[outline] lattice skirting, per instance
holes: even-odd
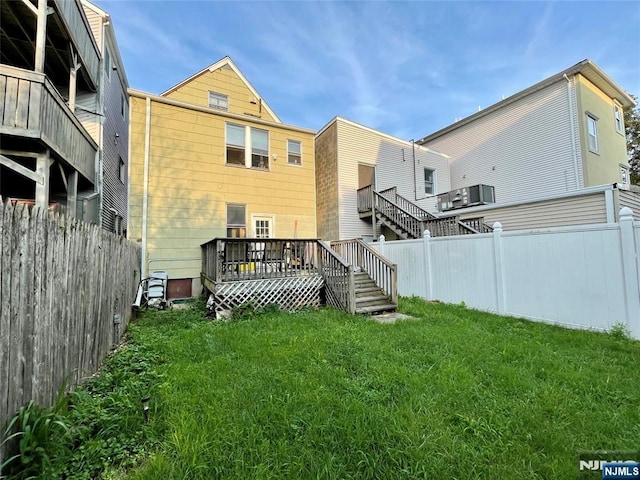
[[[213,293],[214,308],[217,313],[234,308],[251,301],[257,308],[276,303],[283,310],[295,310],[310,306],[318,307],[321,303],[321,290],[323,286],[323,279],[319,274],[318,276],[252,280],[221,283],[217,283]]]

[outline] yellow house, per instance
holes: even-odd
[[[164,269],[169,275],[169,295],[175,298],[193,296],[200,294],[201,244],[215,237],[249,237],[308,238],[316,236],[314,130],[283,124],[228,56],[160,94],[156,95],[130,89],[130,200],[128,237],[141,244],[143,252],[142,274]]]

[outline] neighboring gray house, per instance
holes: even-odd
[[[128,206],[128,173],[129,101],[127,92],[128,82],[116,39],[110,15],[86,0],[81,0],[94,37],[102,56],[99,95],[79,96],[77,104],[77,116],[99,146],[99,152],[97,169],[99,173],[97,192],[101,192],[100,196],[96,197],[100,221],[103,228],[122,235],[127,230]]]

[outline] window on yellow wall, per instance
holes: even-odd
[[[301,141],[289,140],[287,141],[288,163],[290,164],[297,165],[301,165]]]
[[[242,204],[227,204],[227,221],[226,236],[229,238],[242,238],[246,237],[246,205]]]
[[[228,95],[223,94],[211,91],[209,91],[209,107],[212,108],[225,111],[228,111]]]
[[[245,165],[245,130],[243,126],[227,123],[226,126],[226,164]]]
[[[268,146],[268,131],[254,128],[251,128],[251,140],[252,156],[251,163],[252,167],[267,169],[269,168]]]
[[[587,126],[588,142],[589,150],[594,153],[598,153],[598,147],[597,124],[597,118],[587,113],[586,118],[587,122]]]
[[[618,105],[614,105],[614,119],[616,131],[621,134],[624,134],[623,117],[622,111],[620,107]]]

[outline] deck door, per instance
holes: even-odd
[[[375,166],[359,163],[358,166],[358,189],[371,185],[375,188]]]
[[[273,215],[252,215],[252,219],[253,235],[256,238],[271,238],[275,237],[275,224]]]

